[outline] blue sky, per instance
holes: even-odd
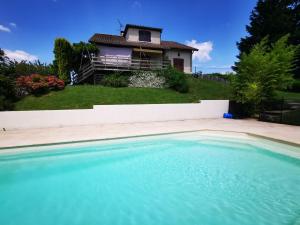
[[[55,38],[63,37],[72,42],[87,41],[95,33],[119,34],[118,18],[123,24],[130,23],[163,28],[162,39],[192,44],[201,48],[193,60],[193,65],[205,72],[227,72],[236,59],[237,52],[236,43],[241,37],[246,35],[245,26],[249,21],[250,12],[256,4],[256,0],[217,0],[177,1],[173,0],[159,1],[153,0],[149,1],[143,0],[114,0],[108,1],[84,0],[0,0],[1,5],[0,22],[0,48],[5,49],[6,53],[12,57],[33,60],[37,58],[43,62],[51,63],[53,59],[53,43]]]

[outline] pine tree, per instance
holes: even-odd
[[[250,19],[250,24],[245,27],[249,35],[241,39],[237,44],[238,48],[240,52],[239,59],[243,53],[248,54],[254,46],[255,44],[260,43],[266,36],[268,39],[268,45],[270,46],[286,34],[290,34],[289,38],[288,43],[294,45],[300,45],[300,0],[258,0],[257,4],[251,14]],[[300,78],[300,52],[297,55],[297,69],[294,71],[295,77]]]

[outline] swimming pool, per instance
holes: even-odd
[[[50,225],[70,224],[74,225],[115,224],[139,224],[147,225],[160,224],[164,225],[173,224],[187,225],[194,224],[216,225],[267,224],[300,224],[300,169],[299,148],[266,140],[235,134],[226,135],[201,132],[174,134],[115,140],[14,149],[0,151],[0,224],[7,225],[29,224]]]

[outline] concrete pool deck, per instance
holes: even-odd
[[[29,129],[2,131],[0,133],[0,147],[2,148],[6,147],[31,145],[57,143],[66,142],[113,138],[155,134],[201,130],[229,131],[234,132],[240,132],[263,136],[268,138],[275,139],[300,145],[300,126],[293,126],[280,124],[260,122],[252,119],[242,120],[216,119],[200,119],[198,120],[191,120],[173,121],[140,123],[120,124],[91,125],[87,126],[79,126],[61,127],[37,129]]]

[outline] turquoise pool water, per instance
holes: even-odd
[[[157,137],[140,138],[115,141],[82,143],[83,144],[42,147],[44,151],[39,152],[33,151],[40,148],[25,149],[20,153],[10,153],[0,154],[0,225],[6,225],[97,225],[117,224],[156,225],[189,225],[194,224],[215,225],[290,224],[300,224],[300,160],[275,153],[259,147],[239,142],[235,139],[221,137],[206,139],[199,134],[191,134],[191,138],[187,135],[164,135]]]

